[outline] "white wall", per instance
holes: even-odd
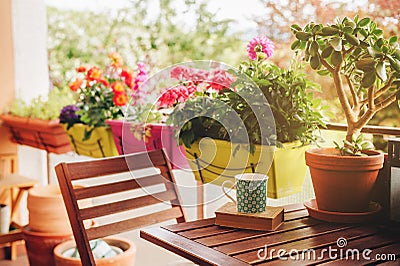
[[[15,88],[16,96],[28,101],[41,94],[46,95],[49,89],[49,82],[47,52],[47,32],[46,7],[43,0],[12,0],[12,19],[14,51],[15,67]],[[18,146],[19,166],[19,173],[28,177],[34,178],[39,180],[43,183],[47,180],[46,159],[45,152],[24,146]]]

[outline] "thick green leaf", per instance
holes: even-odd
[[[356,23],[352,21],[347,21],[345,24],[346,26],[352,28],[350,29],[355,29],[356,27]]]
[[[353,28],[349,26],[344,27],[342,30],[344,33],[349,33],[350,35],[353,31]]]
[[[371,87],[375,82],[376,80],[376,76],[375,71],[371,72],[365,72],[361,82],[362,87],[367,88]]]
[[[379,36],[383,34],[383,31],[380,29],[376,29],[371,33],[377,36]]]
[[[314,70],[318,70],[316,69],[320,68],[321,64],[318,56],[312,56],[310,60],[310,65]]]
[[[399,42],[398,41],[398,37],[396,36],[391,36],[389,39],[389,43],[391,44]]]
[[[323,35],[327,36],[334,35],[338,34],[340,32],[339,29],[335,28],[331,26],[326,26],[328,27],[323,27],[322,30]]]
[[[322,28],[323,27],[319,24],[315,25],[312,29],[312,33],[315,34],[319,32]]]
[[[291,45],[291,49],[294,50],[298,49],[299,48],[301,43],[300,40],[295,40]]]
[[[291,27],[292,32],[295,33],[298,31],[302,31],[302,29],[299,25],[295,24],[292,24]]]
[[[314,57],[318,55],[319,47],[319,45],[317,41],[312,41],[310,47],[310,55]]]
[[[312,34],[308,33],[302,31],[300,31],[295,34],[296,38],[302,41],[308,41],[308,39],[312,36],[310,35]]]
[[[335,51],[341,51],[342,49],[342,39],[338,37],[335,37],[329,42],[331,46],[332,46]]]
[[[358,24],[360,27],[364,27],[368,25],[370,23],[371,19],[367,17],[362,19],[361,19]]]
[[[322,76],[326,76],[330,74],[330,72],[328,70],[325,69],[317,71],[318,74]]]
[[[386,68],[384,62],[379,62],[376,66],[376,73],[381,80],[385,82],[387,79],[387,75]]]
[[[327,46],[321,53],[321,55],[323,58],[327,58],[331,55],[333,51],[333,47],[332,46]]]
[[[360,41],[354,36],[348,33],[343,34],[345,35],[345,39],[352,45],[354,46],[358,46],[360,43]]]
[[[375,63],[374,59],[369,57],[367,58],[363,58],[356,62],[355,67],[356,65],[356,68],[367,72],[372,71],[373,71]]]
[[[338,51],[334,51],[331,58],[332,63],[334,66],[338,66],[342,63],[343,59],[342,54]]]

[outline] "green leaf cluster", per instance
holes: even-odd
[[[69,89],[53,88],[47,95],[43,96],[39,96],[33,99],[28,103],[21,99],[16,99],[13,103],[9,111],[12,114],[17,116],[26,117],[36,118],[45,120],[49,120],[58,119],[61,109],[65,106],[73,103],[74,101],[73,96]]]
[[[352,141],[343,140],[343,145],[341,145],[335,141],[334,142],[335,145],[337,150],[339,150],[341,155],[344,156],[367,156],[367,155],[363,153],[363,151],[373,149],[374,145],[369,141],[365,141],[362,134],[361,134],[356,137],[352,136]]]
[[[310,66],[321,75],[327,75],[331,72],[330,69],[340,69],[341,74],[349,76],[351,82],[361,91],[374,85],[379,85],[388,81],[392,76],[398,81],[400,77],[400,50],[397,36],[393,36],[387,39],[382,36],[383,32],[374,21],[367,17],[361,19],[357,16],[353,19],[346,17],[337,20],[336,24],[328,25],[316,24],[312,22],[308,24],[303,28],[298,25],[292,25],[291,30],[297,39],[291,45],[292,50],[304,50],[304,60],[310,63]]]
[[[283,69],[276,66],[265,61],[254,61],[246,63],[242,63],[239,68],[239,71],[252,79],[262,92],[268,102],[275,120],[276,132],[277,141],[281,143],[291,142],[299,140],[303,144],[307,144],[313,142],[317,139],[316,133],[318,130],[319,126],[324,126],[323,118],[319,110],[320,99],[314,99],[313,92],[319,91],[320,87],[306,78],[304,73],[299,69]],[[238,80],[239,83],[244,80]]]

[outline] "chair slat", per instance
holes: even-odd
[[[153,167],[154,165],[161,166],[165,166],[166,164],[162,154],[159,150],[155,150],[154,153],[147,153],[150,155],[148,157],[146,153],[130,154],[125,156],[121,156],[102,159],[92,160],[89,165],[87,162],[77,162],[70,167],[69,171],[71,180],[77,180],[87,178],[103,176],[110,175],[118,173],[143,169]],[[103,167],[105,162],[107,162],[107,167]]]
[[[182,217],[182,213],[179,207],[173,207],[173,208],[157,212],[123,221],[108,224],[96,227],[90,228],[86,230],[89,240],[95,239],[124,232],[130,230],[135,229],[146,226],[177,218]]]
[[[176,199],[176,195],[174,191],[166,191],[162,192],[149,195],[135,198],[116,202],[99,205],[83,209],[80,211],[82,219],[84,220],[108,215],[139,208],[156,204],[166,201],[171,201]]]
[[[170,182],[162,176],[158,174],[134,179],[119,181],[114,183],[110,183],[80,188],[74,190],[77,200],[102,196],[114,193],[118,193],[135,189],[142,187],[146,187],[159,184],[164,184]]]

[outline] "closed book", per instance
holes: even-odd
[[[283,223],[284,219],[284,209],[281,207],[277,207],[267,206],[265,211],[258,213],[244,213],[238,212],[235,204],[231,202],[228,202],[215,211],[216,216],[215,221],[216,226],[217,225],[238,228],[256,230],[268,231],[272,231],[276,229]]]

